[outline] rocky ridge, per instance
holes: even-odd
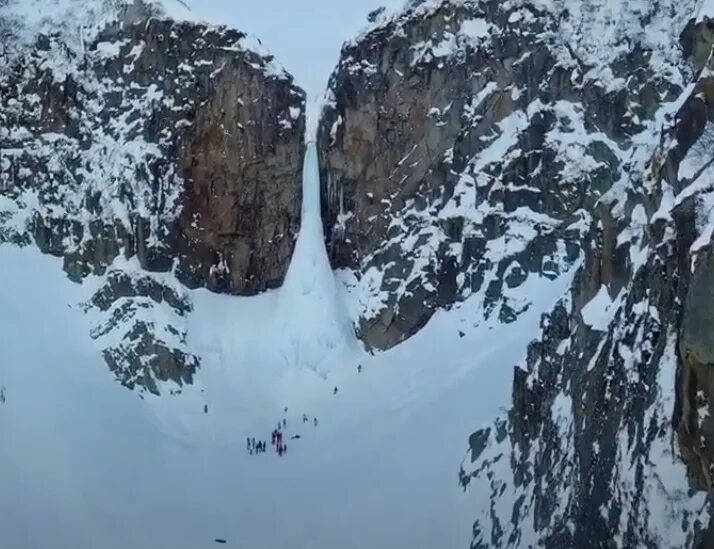
[[[319,136],[323,177],[323,205],[328,247],[335,267],[353,273],[362,308],[355,320],[363,340],[372,347],[387,348],[416,333],[436,311],[476,294],[486,303],[485,312],[509,323],[530,306],[518,289],[529,277],[557,278],[578,261],[596,203],[604,193],[627,178],[633,140],[650,127],[661,101],[675,99],[682,81],[670,45],[657,35],[630,52],[578,43],[581,30],[576,26],[595,6],[572,14],[564,6],[550,14],[535,2],[415,1],[402,13],[375,23],[375,27],[343,48],[341,60],[330,81],[332,99],[323,112]],[[608,30],[605,39],[618,40],[630,29]]]

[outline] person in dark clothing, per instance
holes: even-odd
[[[358,373],[361,373],[362,369],[362,365],[360,364],[359,363],[357,369]]]
[[[287,445],[284,445],[283,448],[283,453],[284,455],[287,451]]]
[[[247,450],[250,450],[251,446],[251,444],[250,437],[247,437]]]
[[[286,428],[286,419],[283,419],[282,422],[283,428]]]
[[[271,445],[274,445],[275,443],[276,436],[276,432],[274,429],[271,434]]]
[[[335,385],[333,392],[334,396],[335,395],[338,393],[338,389]]]
[[[256,442],[254,437],[252,438],[251,439],[251,444],[254,449],[256,446]]]
[[[314,421],[314,425],[316,428],[318,424],[318,420],[315,416]]]
[[[303,423],[306,423],[308,420],[308,418],[306,414],[303,414]]]

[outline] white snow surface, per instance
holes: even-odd
[[[182,327],[187,333],[186,348],[202,360],[193,385],[174,395],[140,397],[117,384],[101,357],[102,341],[90,339],[91,328],[105,317],[82,307],[103,280],[92,277],[79,286],[65,279],[60,262],[29,248],[0,245],[0,383],[7,399],[0,407],[0,548],[136,549],[213,547],[215,538],[227,539],[231,546],[265,548],[406,548],[463,547],[469,544],[472,507],[456,481],[458,465],[471,427],[488,421],[508,399],[513,365],[519,362],[529,340],[537,333],[539,318],[568,287],[570,275],[551,282],[544,278],[532,278],[519,291],[534,297],[532,307],[512,325],[484,319],[482,295],[438,313],[423,331],[392,351],[370,355],[357,344],[348,313],[358,298],[337,282],[329,268],[322,239],[315,147],[310,143],[305,163],[303,225],[284,288],[249,299],[217,295],[204,290],[186,292],[194,308]],[[247,455],[245,437],[270,440],[270,432],[282,418],[287,419],[288,454]],[[160,305],[144,312],[163,326],[167,311]],[[319,418],[318,426],[302,422],[302,413]]]

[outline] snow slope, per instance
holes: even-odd
[[[137,549],[213,547],[215,538],[228,539],[228,547],[275,548],[405,548],[466,547],[471,538],[471,497],[462,493],[456,472],[464,450],[466,434],[492,416],[509,398],[511,373],[538,329],[541,313],[548,310],[570,285],[571,270],[557,279],[532,278],[517,291],[531,298],[532,306],[511,325],[485,319],[483,292],[450,310],[438,312],[419,334],[388,352],[369,356],[355,341],[347,315],[364,296],[354,286],[334,282],[323,246],[314,145],[306,157],[303,226],[284,288],[252,298],[232,298],[200,290],[186,293],[194,309],[186,319],[187,348],[202,360],[194,384],[170,396],[141,398],[117,384],[102,360],[100,342],[89,338],[98,317],[81,306],[103,281],[89,278],[81,285],[72,284],[63,276],[60,263],[32,249],[0,245],[0,385],[5,387],[6,401],[0,405],[0,547],[11,549]],[[245,437],[268,439],[278,420],[288,421],[288,455],[247,455]],[[302,414],[320,420],[317,426],[302,423]],[[283,11],[280,21],[288,21],[292,12]]]
[[[7,400],[0,408],[0,478],[0,546],[17,549],[164,547],[193,549],[212,546],[215,538],[225,538],[234,547],[425,548],[466,546],[470,537],[470,509],[454,474],[469,427],[490,417],[507,398],[512,365],[518,362],[528,340],[536,332],[540,316],[570,284],[567,275],[553,282],[541,278],[522,290],[539,297],[530,311],[509,327],[483,320],[482,296],[475,296],[458,308],[438,314],[422,332],[394,350],[372,356],[363,353],[338,321],[341,286],[330,283],[320,239],[315,194],[307,187],[303,233],[284,289],[252,298],[229,298],[201,290],[189,293],[195,310],[188,319],[188,345],[203,361],[195,383],[172,397],[141,399],[115,383],[86,327],[94,320],[77,305],[90,296],[97,279],[77,286],[64,279],[58,262],[31,249],[0,245],[0,384],[5,385]],[[288,422],[289,449],[286,456],[246,454],[246,436],[265,439],[283,416]],[[314,148],[306,160],[306,174],[314,173]],[[302,423],[302,413],[319,419],[318,427]]]

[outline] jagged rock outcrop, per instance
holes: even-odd
[[[331,101],[324,110],[319,133],[323,179],[323,204],[328,246],[334,266],[354,271],[363,308],[357,322],[362,339],[370,346],[386,349],[418,331],[436,310],[480,293],[485,314],[510,323],[531,305],[520,289],[532,277],[557,278],[577,262],[591,215],[600,196],[626,176],[632,139],[648,125],[662,99],[673,99],[680,87],[667,71],[635,70],[647,65],[651,50],[633,47],[631,53],[603,63],[597,50],[576,42],[578,13],[570,15],[565,3],[555,3],[553,14],[531,2],[413,2],[403,13],[376,23],[374,28],[344,47],[340,62],[330,81]],[[669,51],[658,49],[656,57],[669,71]]]
[[[32,38],[32,42],[4,51],[0,75],[0,241],[37,245],[42,251],[63,258],[67,274],[77,282],[90,275],[103,277],[136,257],[138,268],[152,272],[171,272],[188,288],[205,287],[213,291],[248,295],[281,285],[287,270],[299,226],[304,124],[304,94],[270,56],[254,52],[249,37],[235,30],[167,19],[153,4],[138,2],[90,3],[86,8],[97,28],[75,21],[81,40],[57,27]],[[189,381],[197,360],[156,339],[156,330],[148,323],[141,329],[131,329],[132,351],[105,351],[111,369],[131,371],[148,367],[158,379]],[[121,293],[110,296],[116,286],[109,275],[103,294],[105,299],[126,300]],[[6,26],[23,22],[12,20],[12,2],[0,15]],[[157,359],[148,366],[137,364],[143,354]],[[11,47],[26,31],[6,40]],[[140,291],[135,300],[153,297]]]
[[[629,12],[624,2],[615,19],[641,31],[640,37],[652,36],[656,27],[669,37],[673,63],[666,71],[679,92],[662,97],[652,123],[630,139],[631,161],[625,178],[598,200],[585,244],[585,258],[570,292],[542,320],[542,334],[530,345],[525,361],[514,369],[512,406],[504,416],[470,436],[470,450],[459,475],[465,488],[490,495],[474,522],[472,547],[562,547],[566,548],[639,547],[705,548],[714,543],[710,506],[714,466],[712,413],[711,343],[714,333],[711,321],[714,188],[712,184],[714,100],[711,53],[711,19],[698,17],[699,2],[658,2],[647,12]],[[651,55],[638,61],[642,76],[653,81],[662,70]],[[613,69],[634,65],[621,62],[637,49],[637,42],[616,54]],[[600,33],[608,31],[608,15],[594,10]]]

